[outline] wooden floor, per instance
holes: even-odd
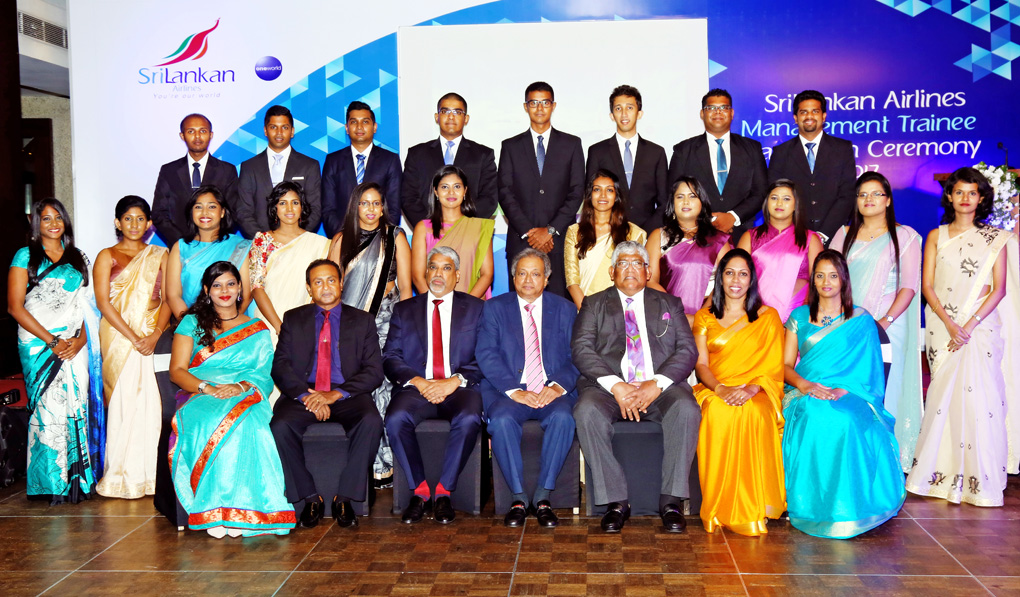
[[[827,597],[842,595],[1020,595],[1020,478],[1012,476],[1003,508],[985,509],[911,497],[898,518],[862,536],[848,541],[816,539],[783,524],[770,524],[767,537],[749,538],[722,531],[710,536],[693,517],[686,535],[662,534],[657,518],[633,518],[620,535],[604,535],[597,520],[561,511],[561,525],[553,530],[538,528],[531,519],[523,529],[506,529],[489,504],[484,516],[462,515],[446,527],[428,520],[410,527],[389,513],[392,498],[388,489],[381,492],[372,514],[354,530],[337,528],[331,519],[312,529],[299,529],[287,537],[216,540],[201,532],[180,533],[154,512],[150,500],[127,501],[98,498],[79,505],[54,507],[25,500],[24,482],[0,491],[0,596],[23,595],[333,595],[821,595]]]

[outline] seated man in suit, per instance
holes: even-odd
[[[476,208],[476,217],[491,218],[496,210],[498,200],[496,164],[493,149],[463,138],[463,131],[469,120],[466,100],[458,94],[451,92],[442,96],[437,104],[436,122],[440,130],[439,138],[412,146],[407,151],[401,183],[401,206],[412,228],[421,220],[428,216],[432,203],[431,177],[443,166],[453,164],[462,169],[467,175],[467,184]]]
[[[641,94],[636,88],[629,85],[620,85],[613,90],[609,99],[611,116],[616,125],[616,134],[589,147],[586,165],[586,179],[590,178],[598,169],[604,169],[614,173],[620,181],[621,190],[627,202],[629,220],[649,233],[662,225],[662,212],[668,199],[667,164],[665,152],[662,147],[638,135],[637,124],[643,115]]]
[[[700,181],[708,196],[706,201],[712,208],[712,222],[716,229],[730,236],[734,247],[744,231],[750,228],[761,209],[767,187],[766,164],[761,145],[758,141],[730,132],[733,115],[732,97],[726,90],[717,88],[709,91],[702,99],[699,115],[704,124],[705,132],[675,144],[669,168],[669,181],[671,186],[680,176],[692,176]]]
[[[211,121],[202,114],[190,114],[180,122],[180,137],[187,146],[187,156],[163,165],[158,176],[152,202],[152,220],[167,247],[171,247],[187,233],[190,215],[183,212],[195,189],[208,185],[215,186],[220,190],[231,209],[235,208],[237,202],[236,195],[237,171],[234,165],[216,158],[209,153],[209,145],[214,136]]]
[[[807,227],[824,235],[826,244],[841,226],[846,224],[856,205],[856,170],[854,148],[850,141],[823,133],[827,109],[827,100],[819,91],[807,90],[796,95],[792,103],[794,120],[798,126],[799,135],[774,147],[772,152],[768,170],[768,178],[770,183],[782,178],[793,180],[798,188],[798,209],[803,211]]]
[[[573,303],[553,294],[544,292],[549,280],[551,264],[547,254],[528,247],[515,256],[511,266],[516,291],[495,297],[485,303],[476,348],[477,361],[484,377],[481,387],[484,410],[492,440],[493,454],[513,494],[513,502],[504,519],[506,526],[515,527],[523,525],[528,512],[528,499],[523,486],[523,465],[521,451],[522,425],[525,420],[539,420],[544,432],[538,484],[531,500],[532,509],[541,527],[556,527],[558,520],[548,499],[573,441],[575,428],[572,410],[577,398],[575,388],[578,372],[571,361],[570,337],[577,312]]]
[[[574,411],[580,445],[591,470],[595,504],[609,504],[600,526],[606,532],[619,532],[629,517],[628,489],[624,472],[612,449],[613,423],[620,420],[639,421],[643,418],[661,423],[664,447],[660,496],[660,515],[666,532],[684,532],[686,523],[680,509],[682,500],[689,496],[689,475],[697,444],[701,413],[687,381],[697,359],[697,350],[680,298],[645,287],[649,276],[647,251],[638,242],[626,241],[617,245],[613,253],[610,271],[615,286],[585,298],[574,326],[572,345],[573,361],[582,375],[578,381],[579,399]]]
[[[391,223],[399,225],[401,214],[400,198],[401,170],[399,156],[395,153],[374,145],[373,140],[378,128],[374,112],[368,104],[360,101],[353,101],[347,106],[345,129],[351,141],[350,145],[327,155],[322,173],[322,218],[327,237],[331,238],[341,231],[349,200],[355,186],[364,182],[374,182],[380,185],[386,202]]]
[[[306,502],[299,521],[302,527],[315,527],[324,513],[324,504],[306,467],[302,440],[305,430],[313,423],[327,421],[341,423],[349,441],[348,458],[332,501],[332,514],[340,527],[358,526],[351,502],[365,500],[369,474],[381,439],[383,424],[371,394],[383,381],[382,361],[374,317],[360,310],[341,303],[342,275],[335,262],[319,258],[306,268],[306,284],[313,303],[287,311],[284,315],[272,369],[272,377],[282,394],[276,403],[270,426],[275,438],[283,467],[288,502]]]
[[[436,522],[447,524],[455,519],[449,493],[455,489],[458,477],[473,449],[481,426],[482,401],[477,387],[482,377],[475,358],[476,333],[484,301],[454,289],[459,279],[460,261],[458,254],[450,247],[436,246],[427,255],[427,272],[428,292],[400,302],[394,306],[384,353],[384,370],[394,387],[385,419],[385,426],[395,460],[401,467],[414,494],[401,516],[404,523],[417,523],[433,508]],[[450,421],[450,431],[438,484],[432,493],[427,483],[422,456],[415,433],[416,425],[426,418],[440,418]]]
[[[241,163],[238,188],[237,218],[243,233],[248,238],[253,238],[257,232],[265,232],[269,230],[267,207],[267,198],[277,184],[284,181],[296,182],[302,186],[311,208],[306,230],[313,232],[318,230],[321,217],[320,180],[320,166],[317,160],[293,150],[291,144],[294,134],[293,116],[288,108],[277,104],[267,109],[264,119],[264,130],[268,143],[267,150]]]

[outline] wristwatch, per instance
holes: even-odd
[[[460,387],[466,387],[467,383],[466,379],[463,375],[459,373],[455,373],[453,377],[457,377],[460,381]]]
[[[209,382],[205,381],[201,381],[198,385],[198,393],[204,393],[204,389],[209,385]]]
[[[889,323],[893,323],[895,319],[894,318],[894,317],[890,315],[886,315],[884,319]]]
[[[549,234],[553,236],[557,236],[559,234],[555,227],[551,226],[547,226],[547,230]]]

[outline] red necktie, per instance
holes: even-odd
[[[314,390],[321,392],[326,392],[331,390],[331,326],[329,322],[329,311],[323,311],[324,318],[319,338],[317,357],[317,365]]]
[[[432,379],[446,379],[443,350],[442,331],[439,305],[443,302],[442,298],[433,300],[434,305],[432,325],[432,336],[433,364]]]

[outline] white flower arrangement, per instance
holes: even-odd
[[[983,161],[973,167],[984,175],[994,191],[994,200],[992,213],[987,220],[988,224],[1001,229],[1012,231],[1016,225],[1018,216],[1017,207],[1017,196],[1020,191],[1018,185],[1016,173],[1011,172],[1003,166],[989,166]]]

